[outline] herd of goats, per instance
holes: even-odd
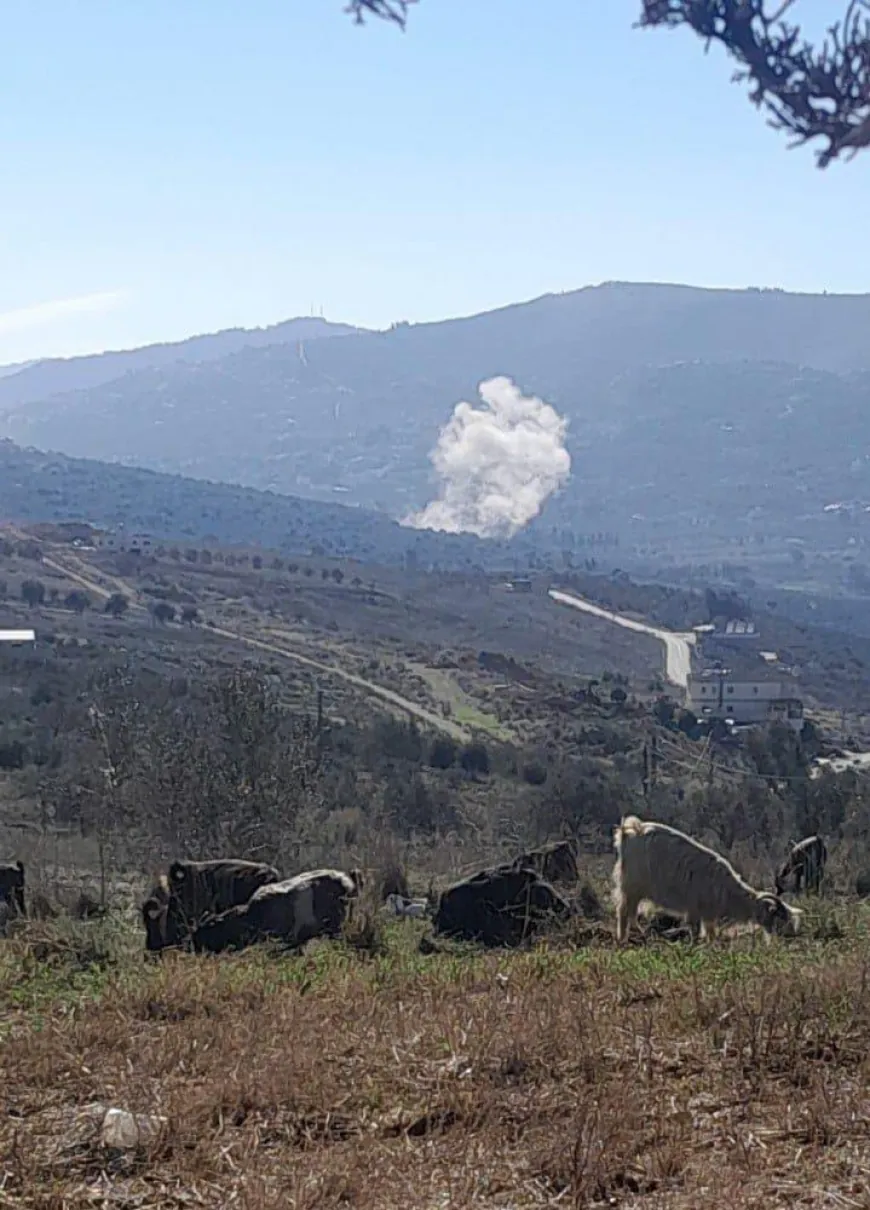
[[[153,953],[179,947],[214,953],[272,939],[296,950],[316,937],[338,937],[364,885],[362,872],[317,868],[286,879],[272,865],[242,860],[224,859],[207,861],[174,861],[142,905],[146,950]],[[828,852],[821,836],[808,837],[794,846],[776,879],[774,891],[758,890],[749,885],[723,856],[671,826],[630,815],[623,818],[614,832],[613,895],[618,943],[626,941],[643,902],[690,928],[692,937],[711,938],[717,925],[726,922],[760,926],[766,934],[795,935],[803,912],[782,899],[785,890],[819,892]],[[431,916],[434,934],[496,946],[516,946],[533,937],[551,922],[568,919],[576,910],[555,886],[577,886],[580,878],[572,843],[563,840],[521,855],[512,862],[485,869],[448,887],[435,902],[411,900],[394,893],[387,895],[386,909],[402,916]],[[24,865],[0,865],[0,937],[9,918],[27,915]],[[584,914],[594,915],[598,905],[593,893],[579,908]],[[425,937],[420,947],[435,948]]]

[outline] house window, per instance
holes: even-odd
[[[753,687],[753,693],[758,696],[759,691],[758,686]]]
[[[733,694],[734,692],[734,687],[730,685],[727,689],[727,693],[729,694]]]
[[[726,709],[726,713],[729,714],[733,714],[734,710],[733,706],[729,705]]]

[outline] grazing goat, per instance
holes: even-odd
[[[793,846],[786,861],[777,875],[775,881],[776,894],[780,895],[791,886],[795,894],[800,894],[802,888],[807,892],[819,893],[827,859],[827,848],[821,835],[813,835],[802,840]]]
[[[700,926],[701,937],[713,937],[717,922],[724,920],[760,925],[767,933],[795,934],[799,926],[801,912],[784,903],[778,896],[752,888],[737,873],[726,859],[678,830],[654,821],[644,821],[634,816],[626,816],[613,834],[617,858],[613,874],[614,898],[617,915],[617,941],[624,941],[641,901],[649,901],[662,910],[687,918],[693,932]]]
[[[355,876],[337,870],[319,869],[306,872],[286,880],[262,886],[255,891],[247,903],[230,909],[205,922],[195,930],[193,938],[195,951],[219,952],[228,949],[238,949],[268,938],[278,939],[297,949],[316,936],[336,937],[340,935],[350,901],[358,895],[359,883]]]
[[[223,859],[204,862],[176,861],[170,866],[168,878],[163,875],[141,908],[146,931],[146,950],[155,952],[183,943],[202,919],[246,903],[258,888],[278,882],[281,876],[275,868],[265,864],[233,859]]]

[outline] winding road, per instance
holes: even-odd
[[[472,731],[452,720],[447,719],[386,687],[367,680],[349,671],[264,638],[241,632],[214,626],[209,628],[212,633],[276,655],[339,678],[375,698],[462,742],[468,742]],[[673,632],[614,613],[573,594],[550,588],[549,596],[554,601],[639,633],[645,633],[659,640],[665,647],[665,674],[669,682],[686,692],[691,668],[691,654],[696,636],[692,633]],[[104,576],[104,584],[97,582],[94,569],[82,560],[65,552],[65,557],[58,559],[43,553],[43,562],[106,600],[114,590],[124,592],[133,608],[144,611],[145,607],[138,601],[135,587],[116,576]]]
[[[345,669],[310,657],[272,642],[243,633],[214,626],[209,628],[212,633],[283,657],[340,679],[360,689],[366,694],[376,697],[462,743],[469,742],[471,733],[463,727],[417,704],[388,688],[367,680]]]
[[[209,633],[247,645],[314,669],[326,675],[336,677],[427,725],[461,743],[468,743],[473,736],[469,729],[428,709],[388,688],[366,679],[348,670],[303,654],[291,648],[243,632],[231,630],[214,625],[208,628]],[[74,556],[66,554],[62,560],[42,553],[42,562],[104,600],[108,599],[114,590],[121,592],[128,598],[132,608],[147,612],[139,600],[135,586],[116,576],[109,576],[99,572],[112,587],[111,591],[95,578],[96,573],[88,564]]]
[[[691,656],[696,637],[692,632],[682,633],[658,628],[603,608],[575,595],[550,588],[548,595],[556,602],[576,609],[636,632],[647,634],[659,640],[665,647],[665,672],[667,680],[684,691],[688,690],[688,679],[691,673]]]

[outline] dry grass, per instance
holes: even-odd
[[[415,949],[421,929],[405,922],[387,925],[387,952],[366,956],[341,943],[314,946],[300,959],[259,950],[221,959],[177,955],[159,963],[143,958],[140,939],[118,923],[67,924],[51,948],[49,925],[0,945],[0,1205],[57,1210],[81,1206],[348,1207],[395,1208],[571,1206],[861,1206],[870,1206],[870,997],[866,966],[867,922],[858,908],[813,922],[804,940],[767,946],[744,940],[706,948],[658,943],[619,952],[604,947],[482,955],[468,949],[424,958]],[[164,1118],[158,1135],[134,1152],[114,1152],[103,1146],[85,1108],[97,1102]]]

